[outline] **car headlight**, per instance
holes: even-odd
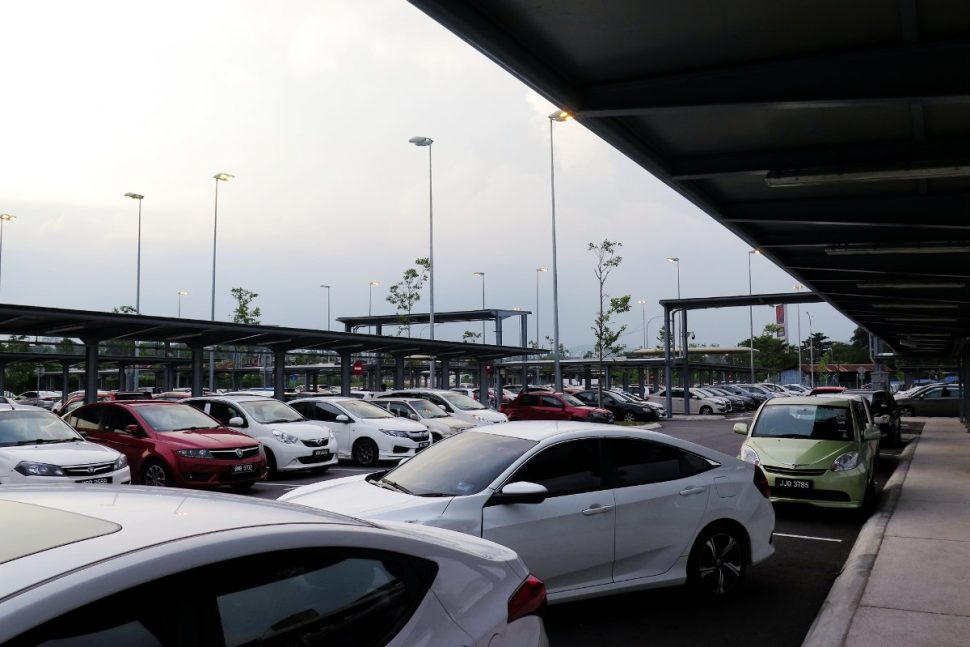
[[[119,470],[127,467],[128,463],[126,456],[122,453],[115,462],[113,466],[113,470]]]
[[[181,449],[174,451],[177,455],[188,458],[205,459],[209,459],[213,458],[212,454],[207,449]]]
[[[17,464],[14,469],[19,473],[26,476],[57,476],[62,477],[67,475],[64,472],[59,466],[48,464],[24,461]]]
[[[859,452],[854,451],[841,454],[833,463],[831,470],[836,471],[846,471],[854,469],[859,465],[860,460],[860,456]]]
[[[756,451],[747,445],[742,445],[739,456],[740,460],[751,463],[756,465],[760,465],[760,458]]]
[[[480,415],[476,414],[471,414],[473,418],[482,423],[490,423],[491,421],[484,417]]]
[[[300,441],[296,436],[277,430],[273,430],[272,433],[275,438],[284,443],[289,444],[295,444]]]
[[[394,430],[390,430],[381,428],[378,430],[387,435],[395,437],[408,438],[408,433],[404,431]]]

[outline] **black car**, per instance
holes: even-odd
[[[749,391],[733,384],[718,384],[717,388],[727,391],[733,395],[751,398],[755,401],[757,407],[767,400],[767,398],[764,394],[759,392]]]
[[[844,391],[843,394],[862,396],[868,400],[873,417],[882,434],[882,442],[888,447],[901,447],[901,410],[892,395],[884,390],[853,389]]]
[[[750,411],[756,409],[758,404],[752,396],[748,395],[738,395],[716,386],[704,386],[702,388],[716,396],[723,397],[727,399],[731,402],[733,411]]]
[[[634,401],[614,392],[608,391],[602,391],[602,405],[598,404],[598,392],[594,390],[588,390],[575,393],[574,397],[591,406],[600,406],[612,412],[615,419],[629,422],[642,421],[654,421],[659,419],[655,409],[645,404]]]

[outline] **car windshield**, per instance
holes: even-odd
[[[463,496],[475,494],[483,490],[526,452],[535,445],[534,441],[500,435],[476,432],[470,432],[457,435],[436,443],[386,474],[378,483],[419,496]]]
[[[563,394],[560,396],[563,401],[572,406],[583,407],[590,406],[590,405],[571,395]]]
[[[14,410],[0,414],[0,447],[23,445],[70,442],[84,440],[81,436],[62,420],[56,416],[45,411],[36,411]]]
[[[214,429],[220,427],[219,423],[200,411],[188,405],[175,404],[171,405],[152,405],[138,406],[137,411],[145,420],[151,428],[158,432]]]
[[[358,418],[365,419],[395,418],[395,415],[378,406],[364,401],[356,400],[349,400],[340,402],[340,406],[347,410],[350,414]]]
[[[303,416],[291,407],[271,398],[261,398],[252,400],[238,401],[238,403],[257,423],[284,423],[295,422],[304,420]]]
[[[421,417],[426,419],[443,418],[447,418],[449,414],[436,405],[426,400],[420,400],[418,401],[409,402],[409,404]]]
[[[478,410],[487,408],[478,402],[464,395],[453,392],[443,392],[438,394],[439,395],[453,406],[462,410]]]
[[[751,433],[752,437],[809,439],[814,440],[853,440],[852,421],[849,408],[844,406],[832,406],[808,404],[794,404],[778,406],[765,406],[756,421]]]

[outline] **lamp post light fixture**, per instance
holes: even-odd
[[[641,313],[643,336],[643,342],[641,348],[646,349],[647,337],[646,333],[646,329],[645,310],[646,300],[641,299],[636,302],[641,305]]]
[[[319,287],[327,290],[327,330],[330,331],[331,329],[331,321],[330,298],[330,285],[322,284]]]
[[[218,203],[219,183],[228,181],[236,176],[225,172],[220,172],[212,176],[215,182],[214,217],[213,240],[211,302],[210,320],[215,321],[216,268],[217,250]],[[209,355],[209,388],[211,393],[215,393],[215,363],[214,350],[210,350]]]
[[[370,280],[369,283],[368,313],[369,318],[372,314],[372,291],[374,286],[378,286],[381,284],[375,280]],[[372,326],[368,325],[368,334],[372,334]]]
[[[572,119],[571,115],[566,110],[558,110],[549,115],[550,127],[550,173],[551,207],[552,259],[553,305],[553,333],[554,381],[556,392],[562,392],[562,380],[559,333],[558,280],[556,221],[554,142],[553,131],[554,123],[561,123]]]
[[[542,273],[548,272],[548,267],[540,267],[536,269],[536,348],[541,347],[540,324],[540,306],[539,283],[539,278]]]
[[[753,342],[753,306],[749,305],[749,331],[750,379],[751,383],[755,383],[754,353]],[[752,288],[751,259],[753,255],[760,254],[760,251],[756,249],[748,250],[748,267],[749,289],[749,296],[753,295]]]
[[[138,206],[137,248],[136,275],[136,295],[135,306],[136,314],[140,314],[140,272],[141,250],[141,234],[142,212],[142,202],[145,196],[131,192],[127,192],[124,196],[138,201]]]
[[[3,225],[7,222],[11,222],[16,220],[16,216],[9,214],[3,213],[5,214],[0,214],[0,271],[2,271],[2,255],[3,233]]]
[[[485,272],[477,271],[472,274],[481,278],[482,294],[482,310],[485,310],[486,297],[485,280]],[[482,344],[486,343],[485,342],[486,332],[486,322],[483,318],[482,325]]]
[[[187,295],[190,293],[186,290],[177,290],[178,301],[177,316],[181,319],[181,307],[182,297]]]
[[[429,177],[429,302],[430,306],[429,313],[430,339],[435,340],[434,274],[433,216],[433,184],[432,149],[433,139],[423,136],[410,137],[409,142],[416,146],[428,148]],[[431,388],[435,388],[435,363],[433,355],[429,363],[429,380]]]

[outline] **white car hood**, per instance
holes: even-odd
[[[115,460],[120,456],[119,452],[107,447],[84,441],[79,442],[35,445],[26,445],[0,448],[0,456],[10,460],[12,465],[25,461],[44,463],[60,466],[84,465],[94,463],[102,463]]]
[[[462,411],[466,415],[480,418],[491,423],[501,423],[508,422],[508,417],[504,414],[487,408],[485,409],[481,409]]]
[[[415,432],[420,432],[427,431],[427,427],[423,424],[405,418],[397,417],[391,418],[378,418],[364,419],[359,422],[383,429],[396,431]]]
[[[393,521],[426,523],[441,516],[454,497],[419,497],[383,488],[366,482],[367,474],[330,480],[297,488],[284,494],[279,500],[334,512],[355,517]]]

